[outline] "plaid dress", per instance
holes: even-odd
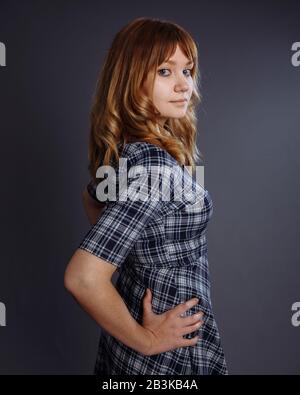
[[[132,316],[141,325],[143,311],[142,302],[147,287],[152,291],[152,308],[154,313],[160,314],[194,297],[199,297],[199,303],[188,310],[185,315],[192,315],[203,310],[203,325],[197,330],[182,337],[191,338],[199,333],[200,339],[196,345],[179,348],[151,356],[145,356],[128,347],[102,329],[99,344],[94,374],[159,375],[227,375],[228,371],[217,325],[213,313],[210,296],[210,286],[206,237],[206,228],[213,211],[212,199],[207,191],[165,150],[153,144],[143,141],[125,144],[121,156],[127,160],[127,167],[124,171],[122,166],[117,169],[116,185],[119,185],[120,175],[127,172],[128,178],[127,191],[128,195],[124,195],[121,187],[115,200],[107,201],[105,210],[96,224],[92,226],[78,247],[118,267],[119,275],[115,286]],[[152,184],[155,197],[162,185],[162,179],[172,169],[170,179],[171,192],[167,201],[162,192],[157,199],[152,199],[152,191],[149,199],[123,199],[127,196],[131,197],[136,174],[153,174],[153,168],[159,168],[159,173],[154,174],[154,180],[144,177],[144,184],[139,179],[140,193],[149,192],[148,186]],[[189,192],[181,199],[175,199],[174,190],[185,183],[191,187]],[[91,181],[88,185],[89,194],[97,200],[96,185]],[[191,196],[196,196],[196,200],[192,201]],[[190,194],[196,191],[196,195]]]

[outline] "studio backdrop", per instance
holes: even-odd
[[[178,23],[191,33],[198,45],[199,53],[200,87],[202,101],[197,110],[197,145],[203,156],[205,187],[210,191],[214,204],[214,214],[208,229],[208,250],[212,301],[230,374],[299,374],[300,324],[300,251],[299,247],[300,191],[299,177],[300,163],[300,7],[298,1],[245,1],[223,0],[174,2],[154,0],[150,2],[80,0],[54,1],[2,1],[0,5],[0,67],[1,203],[0,320],[0,374],[92,374],[101,328],[74,300],[64,287],[64,272],[72,255],[90,226],[82,204],[82,192],[90,180],[88,165],[89,114],[97,76],[112,40],[121,27],[138,17],[151,17]]]

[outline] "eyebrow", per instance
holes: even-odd
[[[175,62],[171,60],[165,62],[163,63],[169,64],[176,65],[176,62]],[[191,60],[192,61],[189,61],[185,64],[187,65],[185,66],[190,65],[195,63]]]

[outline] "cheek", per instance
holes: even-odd
[[[158,101],[160,99],[165,99],[169,97],[170,92],[170,88],[166,80],[162,80],[160,79],[158,80],[157,80],[154,86],[154,95]]]

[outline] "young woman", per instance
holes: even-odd
[[[224,354],[211,304],[206,238],[206,228],[213,211],[211,196],[183,167],[188,165],[194,172],[199,153],[196,146],[196,124],[195,107],[201,100],[197,85],[199,76],[197,47],[189,33],[176,24],[156,19],[138,18],[121,29],[113,41],[100,74],[91,113],[91,129],[89,151],[89,169],[92,178],[84,193],[85,206],[92,226],[81,242],[68,264],[65,274],[65,286],[85,310],[102,328],[94,374],[143,374],[175,375],[194,374],[199,375],[228,374]],[[176,199],[174,192],[183,183],[190,184],[196,192],[197,210],[190,199]],[[173,191],[167,200],[158,193],[161,187],[160,174],[164,180],[169,174]],[[106,179],[99,169],[108,165],[117,172],[114,177]],[[116,199],[102,198],[110,187],[116,187]],[[114,287],[111,278],[116,269],[120,275]],[[121,188],[121,178],[128,175],[126,188]],[[148,194],[149,179],[151,172],[151,188],[151,198]],[[139,191],[143,198],[131,199]],[[126,161],[126,166],[120,165],[121,159]],[[114,197],[111,189],[107,196]]]

